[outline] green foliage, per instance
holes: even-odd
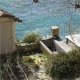
[[[18,46],[19,46],[20,42],[16,37],[15,41],[15,45]]]
[[[47,60],[47,56],[43,54],[39,54],[35,55],[23,56],[21,60],[23,64],[26,64],[24,65],[28,64],[31,65],[29,64],[34,65],[38,65],[42,64]]]
[[[23,37],[23,42],[30,43],[34,43],[39,41],[41,37],[40,36],[39,34],[32,32],[32,33],[25,35],[24,39]]]
[[[24,73],[22,72],[22,70],[25,72],[26,75],[29,76],[32,72],[31,72],[31,69],[29,68],[29,66],[26,65],[23,65],[20,60],[21,57],[20,56],[18,57],[18,53],[17,54],[10,54],[10,53],[7,53],[7,54],[1,54],[1,59],[0,60],[1,65],[0,65],[0,80],[23,80],[23,79],[25,76],[24,76]],[[22,67],[22,70],[21,70]],[[17,62],[17,61],[19,61]],[[19,64],[18,63],[19,62]],[[19,59],[19,60],[18,59]],[[20,67],[19,67],[20,66]]]
[[[51,56],[48,60],[46,64],[46,72],[50,74],[52,78],[71,78],[80,77],[80,50],[78,49],[76,50],[74,50],[68,53],[60,52],[58,54],[54,54],[52,55]]]

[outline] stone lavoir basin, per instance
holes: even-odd
[[[54,52],[54,54],[58,52],[58,51],[67,52],[71,51],[72,50],[71,47],[66,44],[59,36],[59,28],[56,26],[52,26],[51,29],[50,34],[52,35],[44,37],[43,37],[41,41],[40,42],[40,46],[42,51],[47,54],[53,54]]]
[[[72,50],[72,47],[65,43],[65,41],[60,39],[58,36],[54,37],[50,37],[50,36],[46,38],[45,38],[40,41],[40,47],[43,52],[47,54],[54,54],[60,51],[61,52],[66,52],[67,53]]]

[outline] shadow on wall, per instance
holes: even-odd
[[[47,54],[51,54],[55,52],[56,52],[56,48],[54,43],[54,39],[59,39],[59,37],[57,36],[55,37],[49,37],[41,40],[40,42],[40,46],[42,51]]]

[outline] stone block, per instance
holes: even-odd
[[[56,26],[52,26],[51,29],[51,36],[58,36],[59,34],[59,28]]]

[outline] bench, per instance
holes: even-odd
[[[66,52],[66,53],[72,50],[72,48],[63,41],[59,39],[60,40],[52,40],[54,41],[54,45],[55,45],[57,51]]]

